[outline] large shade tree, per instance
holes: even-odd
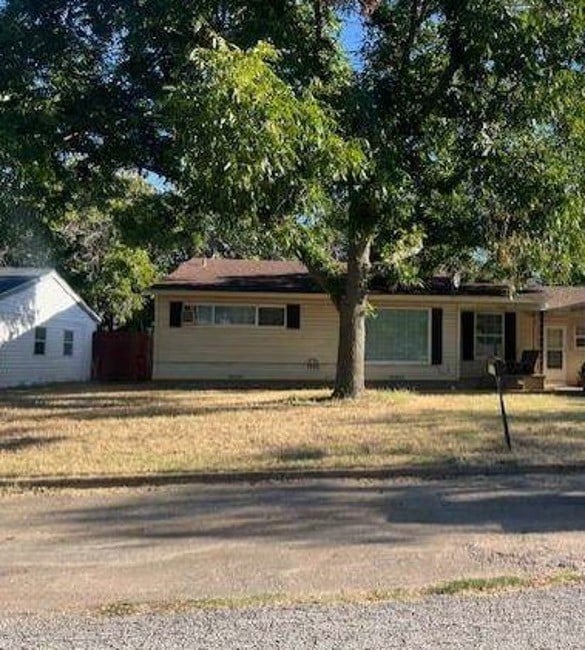
[[[120,170],[148,171],[164,180],[174,214],[205,243],[207,233],[226,240],[232,252],[270,238],[270,249],[300,257],[328,293],[340,314],[339,348],[335,395],[356,397],[363,388],[365,327],[368,294],[373,276],[391,286],[401,282],[421,282],[435,271],[480,271],[520,281],[530,272],[555,281],[568,275],[583,252],[580,230],[583,219],[583,37],[585,26],[582,0],[363,0],[359,2],[236,0],[114,0],[110,2],[10,0],[2,12],[0,43],[5,63],[0,74],[0,133],[7,144],[4,168],[60,199],[80,184],[104,193]],[[340,35],[340,11],[357,11],[363,22],[363,48],[357,61],[346,54]]]

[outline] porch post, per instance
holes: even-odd
[[[539,362],[540,370],[540,374],[544,374],[544,329],[545,313],[542,309],[539,314],[540,315],[539,338],[540,361]]]

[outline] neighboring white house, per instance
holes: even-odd
[[[0,388],[41,383],[89,380],[91,375],[92,336],[100,319],[53,269],[0,268]]]

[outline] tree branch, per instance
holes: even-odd
[[[419,0],[411,0],[410,10],[409,27],[402,49],[401,64],[401,70],[404,71],[408,65],[410,59],[410,55],[415,42],[417,33],[425,17],[427,5],[426,0],[422,0],[419,6]]]
[[[359,4],[361,8],[362,12],[366,18],[370,17],[375,13],[382,3],[382,0],[359,0]]]

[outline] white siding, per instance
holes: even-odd
[[[51,272],[29,287],[0,299],[0,387],[67,381],[84,381],[90,379],[92,335],[96,328],[96,322],[77,303],[73,295],[67,291],[56,274]],[[47,328],[47,337],[45,355],[34,355],[35,326]],[[63,338],[65,330],[72,330],[74,334],[73,356],[63,356]]]

